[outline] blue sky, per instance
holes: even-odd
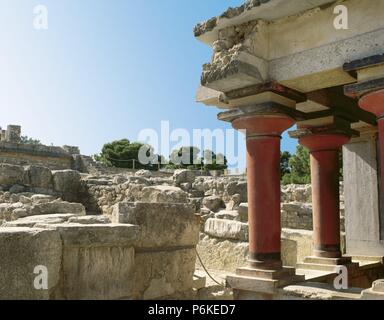
[[[189,130],[200,128],[230,128],[227,124],[219,122],[216,118],[218,110],[195,103],[195,93],[199,82],[202,64],[210,60],[212,50],[193,38],[192,29],[196,23],[221,13],[228,7],[241,4],[242,0],[196,0],[190,1],[160,0],[132,1],[126,0],[39,0],[0,0],[0,104],[1,116],[0,125],[19,124],[23,126],[23,134],[39,139],[46,144],[63,145],[78,145],[84,154],[98,153],[104,143],[117,139],[126,138],[136,140],[140,131],[145,128],[160,130],[160,120],[169,120],[171,129],[182,128]],[[39,4],[46,5],[49,13],[49,30],[39,31],[33,28],[33,8]],[[297,142],[284,138],[283,149],[293,151]]]

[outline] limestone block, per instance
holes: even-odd
[[[15,203],[0,203],[0,219],[6,220],[9,221],[13,219],[12,215],[14,210],[21,209],[23,208],[23,204],[19,202]]]
[[[249,231],[248,228],[248,224],[235,221],[226,220],[220,219],[208,219],[205,225],[204,232],[210,236],[222,239],[228,239],[244,241],[248,241],[248,235]]]
[[[54,196],[48,195],[38,194],[34,194],[36,195],[32,195],[30,199],[31,199],[32,202],[37,203],[45,203],[54,201],[56,198]]]
[[[295,202],[288,203],[283,203],[281,207],[282,209],[282,224],[283,228],[301,229],[308,230],[313,230],[312,206],[311,204]]]
[[[244,222],[248,222],[248,203],[242,203],[239,205],[238,212],[240,217],[240,221]]]
[[[234,220],[239,220],[239,215],[237,211],[236,211],[223,210],[215,214],[215,218],[219,219]]]
[[[122,184],[126,182],[128,180],[127,177],[126,177],[122,175],[118,175],[114,177],[112,181],[115,184]]]
[[[4,223],[3,227],[32,227],[36,225],[37,224],[58,224],[63,223],[67,221],[71,218],[77,216],[74,214],[49,214],[45,215],[40,215],[25,217],[18,219],[19,220]],[[16,210],[15,210],[13,214],[14,214]]]
[[[72,223],[85,224],[83,225],[96,224],[107,224],[111,223],[111,221],[109,217],[102,215],[98,215],[92,216],[89,215],[85,216],[74,216],[70,218],[69,218],[68,222]]]
[[[312,213],[312,206],[311,204],[296,202],[292,202],[288,203],[283,203],[282,206],[282,210],[289,212],[295,212],[304,215],[311,215]]]
[[[199,227],[199,217],[194,214],[193,206],[186,204],[141,203],[134,203],[122,202],[115,205],[113,209],[112,218],[112,223],[126,223],[140,226],[140,233],[138,239],[135,244],[135,248],[152,248],[189,246],[193,246],[198,243]]]
[[[190,170],[180,169],[182,170],[177,170],[174,172],[173,179],[176,185],[179,185],[183,183],[194,183],[196,178],[196,176],[194,172]]]
[[[233,181],[226,186],[226,190],[229,195],[232,196],[238,194],[241,196],[241,201],[247,201],[247,182],[245,181]]]
[[[13,185],[9,190],[10,193],[15,194],[23,193],[24,192],[26,188],[24,186],[17,184],[15,185]]]
[[[24,180],[24,171],[23,167],[14,165],[4,164],[0,164],[0,185],[3,186],[11,186],[17,184],[22,184]]]
[[[139,177],[150,178],[152,175],[151,171],[147,170],[140,170],[136,172],[135,175],[137,177]]]
[[[283,186],[282,189],[282,201],[285,202],[292,202],[307,203],[311,203],[312,201],[312,190],[311,185],[300,185],[290,184],[292,185]]]
[[[218,270],[230,272],[235,272],[237,268],[247,266],[248,248],[248,242],[244,242],[231,240],[223,240],[212,238],[206,236],[202,239],[201,239],[197,248],[200,256],[205,266],[210,270]],[[198,268],[202,268],[198,260],[196,265]]]
[[[87,247],[110,246],[132,246],[138,238],[139,229],[137,226],[125,224],[94,224],[90,225],[74,224],[54,224],[50,225],[38,224],[37,226],[41,228],[45,228],[57,230],[60,233],[64,246],[77,246],[85,248]]]
[[[210,197],[205,197],[203,200],[203,206],[210,210],[211,211],[215,212],[219,211],[220,208],[225,208],[225,206],[221,197],[217,196],[208,196]]]
[[[285,265],[294,267],[298,263],[303,262],[304,258],[313,255],[313,232],[304,230],[282,229],[282,259]]]
[[[135,261],[135,252],[133,246],[138,233],[138,227],[130,225],[121,225],[115,224],[103,225],[58,224],[60,225],[39,225],[42,227],[57,230],[62,238],[63,246],[62,279],[59,287],[55,292],[55,299],[90,299],[94,300],[103,299],[123,299],[131,295],[130,282],[132,278],[132,273]]]
[[[58,284],[61,264],[62,245],[58,231],[51,230],[24,228],[0,228],[0,299],[34,300],[49,299],[53,291]],[[36,290],[34,286],[34,280],[37,275],[34,272],[36,266],[45,266],[48,271],[48,290]]]
[[[152,186],[143,188],[141,194],[140,201],[144,202],[153,203],[188,203],[188,194],[177,187],[167,186]]]
[[[203,198],[199,197],[197,198],[189,198],[188,200],[190,204],[194,207],[195,212],[200,212],[200,210],[202,206],[202,204]]]
[[[362,291],[362,293],[361,298],[364,300],[384,300],[384,280],[382,279],[375,281],[372,286],[372,288]]]
[[[30,166],[25,167],[25,174],[27,185],[33,187],[51,189],[53,188],[53,179],[52,175],[51,170],[45,167],[32,165]]]
[[[56,214],[54,213],[70,213],[80,215],[85,215],[86,213],[85,207],[82,204],[78,203],[71,203],[63,201],[57,200],[51,202],[34,204],[32,207],[31,211],[31,215]]]
[[[136,254],[135,261],[135,267],[133,279],[131,282],[133,287],[131,299],[140,299],[149,300],[169,298],[176,298],[181,294],[185,292],[191,292],[193,287],[193,275],[195,270],[196,254],[194,249],[185,249],[183,250],[141,253]]]
[[[70,170],[62,170],[58,171],[52,171],[53,177],[53,182],[54,190],[64,195],[65,200],[72,201],[76,200],[76,197],[81,189],[81,176],[78,171]]]

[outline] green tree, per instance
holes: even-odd
[[[210,150],[205,150],[204,153],[204,169],[207,170],[224,170],[228,168],[228,162],[226,157],[222,154],[221,153],[217,154]]]
[[[224,170],[228,168],[228,162],[226,157],[222,154],[221,153],[217,154],[210,150],[206,150],[204,156],[204,162],[205,162],[204,166],[206,170]]]
[[[292,156],[291,155],[288,151],[283,151],[285,152],[281,152],[280,163],[281,177],[284,177],[284,175],[291,173],[291,170],[289,165],[289,161]]]
[[[36,145],[41,145],[41,141],[36,139],[31,138],[27,136],[21,136],[21,141],[19,142],[23,144]]]
[[[171,168],[183,168],[196,169],[200,169],[203,164],[203,159],[199,158],[200,150],[199,148],[191,146],[187,146],[172,151],[170,157],[170,164],[166,167]]]
[[[161,159],[159,155],[154,154],[154,151],[152,147],[148,145],[136,142],[131,142],[125,138],[121,140],[110,142],[104,145],[100,154],[94,156],[95,160],[105,164],[109,166],[120,167],[118,168],[157,170],[159,167],[159,160]]]
[[[308,149],[307,149],[300,145],[298,145],[296,151],[294,155],[290,157],[289,161],[290,173],[283,174],[282,183],[285,184],[307,184],[311,182],[310,161],[310,155]]]

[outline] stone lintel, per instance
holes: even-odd
[[[380,54],[382,55],[376,55],[353,61],[345,63],[343,66],[344,71],[349,72],[351,72],[356,71],[361,69],[373,67],[382,64],[384,64],[384,54]]]
[[[300,139],[305,137],[319,135],[343,135],[359,137],[359,132],[351,129],[348,130],[344,129],[346,128],[342,129],[332,126],[326,126],[324,127],[314,127],[312,128],[310,127],[289,132],[289,136],[292,138],[296,139]]]
[[[315,128],[319,127],[323,128],[324,127],[344,129],[348,132],[351,128],[351,122],[348,120],[344,118],[334,114],[324,114],[326,115],[319,114],[317,118],[313,117],[303,121],[299,121],[297,124],[299,129]]]
[[[228,27],[245,23],[249,21],[259,19],[271,21],[297,14],[325,4],[333,2],[333,0],[300,1],[294,0],[257,0],[255,1],[246,1],[246,3],[236,8],[230,8],[219,16],[197,24],[194,29],[194,34],[198,39],[207,44],[211,44],[217,37],[219,30]]]
[[[353,263],[351,257],[331,258],[306,257],[302,263],[297,263],[297,269],[304,270],[311,270],[328,272],[337,273],[339,268],[343,266],[347,268],[351,273],[356,272],[359,268],[359,263],[354,262]]]
[[[218,120],[227,122],[231,122],[242,117],[254,116],[267,117],[271,117],[284,115],[294,119],[298,117],[302,118],[302,114],[294,109],[272,102],[262,104],[246,106],[223,112],[218,114]]]
[[[219,91],[211,89],[207,87],[201,86],[199,86],[199,87],[196,94],[196,102],[205,104],[207,106],[213,106],[224,109],[228,109],[229,107],[228,103],[223,102],[221,98],[222,93]]]
[[[260,84],[246,87],[230,91],[222,95],[222,99],[225,101],[229,101],[257,95],[267,92],[271,92],[280,96],[284,97],[297,103],[305,102],[307,99],[306,95],[298,91],[286,87],[275,81],[272,81]]]
[[[371,92],[376,91],[383,89],[384,89],[384,77],[380,78],[378,78],[353,84],[344,86],[344,93],[349,97],[355,98],[359,98],[364,95]]]
[[[326,265],[331,265],[336,266],[349,264],[352,262],[352,258],[347,256],[342,257],[338,258],[325,258],[313,256],[311,256],[305,258],[304,263],[308,263]]]
[[[356,100],[350,97],[347,97],[344,93],[344,86],[339,86],[337,87],[327,88],[307,93],[308,101],[312,101],[317,105],[325,107],[332,110],[332,114],[338,116],[347,120],[353,123],[361,121],[365,122],[366,124],[375,125],[377,124],[375,115],[372,114],[360,108]],[[300,106],[302,111],[307,111],[301,107],[304,106]]]

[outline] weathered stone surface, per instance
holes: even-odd
[[[308,230],[313,230],[312,206],[312,204],[303,203],[297,202],[291,202],[289,203],[283,203],[281,207],[282,209],[281,215],[282,217],[282,226],[285,228],[299,229]]]
[[[14,165],[4,164],[0,164],[0,185],[3,186],[11,186],[17,184],[22,184],[24,181],[24,172],[23,167],[18,166]]]
[[[51,170],[45,167],[40,166],[30,165],[25,168],[25,174],[27,185],[33,187],[51,189],[53,188],[53,179],[52,175]]]
[[[303,261],[305,257],[311,256],[313,253],[313,231],[302,230],[282,229],[282,260],[284,261],[284,265],[289,266],[295,267],[297,263],[299,263]]]
[[[64,200],[74,201],[77,200],[78,194],[81,188],[81,177],[79,171],[69,170],[64,170],[60,171],[52,171],[53,177],[53,182],[54,190],[68,197]]]
[[[102,215],[91,216],[87,215],[89,216],[75,216],[71,217],[68,221],[70,223],[75,223],[88,225],[89,224],[107,224],[111,223],[111,219],[109,217]]]
[[[143,188],[141,194],[140,201],[144,202],[153,203],[188,203],[188,194],[183,191],[178,187],[166,186],[152,186]]]
[[[185,204],[144,203],[119,203],[114,206],[112,217],[112,223],[128,223],[140,226],[140,233],[138,239],[134,245],[138,248],[151,248],[183,246],[193,246],[198,243],[199,225],[199,218],[194,213],[192,206]]]
[[[64,213],[69,213],[81,215],[85,215],[86,213],[85,207],[82,204],[78,203],[72,203],[56,200],[55,201],[44,203],[40,203],[33,205],[31,211],[31,215],[41,215],[45,214]]]
[[[176,170],[174,173],[173,178],[176,185],[179,185],[183,183],[194,183],[196,177],[194,172],[190,170],[180,169],[182,170]]]
[[[21,218],[15,221],[7,222],[2,226],[4,227],[33,227],[37,224],[59,224],[63,223],[67,221],[72,217],[73,217],[77,216],[74,214],[48,214],[44,215],[40,215],[32,216]]]
[[[219,211],[219,209],[224,208],[225,208],[225,206],[221,197],[217,196],[208,196],[210,197],[205,197],[203,200],[203,206],[212,211],[215,212]]]
[[[128,179],[127,177],[120,175],[118,175],[114,177],[112,182],[115,184],[121,184],[125,183]],[[107,182],[106,184],[108,184]],[[89,183],[89,180],[88,181]]]
[[[222,240],[205,236],[200,241],[197,247],[197,249],[202,260],[206,267],[210,270],[218,270],[231,272],[235,272],[237,268],[242,267],[247,265],[248,249],[248,243],[239,241],[227,240]],[[202,268],[199,261],[197,261],[197,267]]]
[[[13,185],[9,190],[10,193],[16,194],[21,193],[25,191],[25,187],[21,185],[17,184],[15,185]]]
[[[200,212],[201,206],[202,208],[202,204],[203,198],[201,197],[197,197],[199,198],[189,198],[188,200],[190,204],[194,207],[195,212]]]
[[[240,217],[240,221],[244,222],[248,222],[248,203],[243,203],[239,205],[238,212]]]
[[[236,211],[222,210],[215,214],[215,218],[219,219],[234,220],[239,220],[239,213]]]
[[[139,229],[137,226],[125,224],[94,224],[90,225],[76,224],[51,224],[49,225],[39,224],[35,227],[46,228],[56,230],[60,233],[64,246],[78,246],[84,248],[88,247],[109,246],[133,246],[138,237]]]
[[[35,203],[45,203],[54,201],[56,198],[53,196],[49,195],[45,195],[35,194],[36,195],[32,195],[30,199]]]
[[[147,170],[140,170],[136,172],[135,175],[135,176],[139,177],[150,178],[152,175],[151,171]]]
[[[122,247],[114,245],[103,247],[94,247],[85,249],[80,247],[64,247],[63,258],[63,276],[65,280],[62,285],[56,292],[55,299],[82,300],[106,300],[125,299],[131,296],[130,284],[132,280],[131,276],[135,261],[135,256],[133,247]]]
[[[128,298],[135,299],[143,299],[147,300],[162,299],[177,299],[179,295],[185,293],[190,295],[193,287],[193,275],[195,270],[196,254],[194,249],[185,249],[183,250],[169,251],[146,253],[145,252],[136,254],[134,275],[131,281],[132,285],[132,295]]]
[[[384,211],[380,210],[379,205],[379,200],[380,196],[378,187],[378,182],[379,166],[377,160],[378,156],[377,149],[377,140],[375,134],[373,134],[353,142],[343,147],[345,196],[345,210],[346,212],[345,223],[347,239],[347,254],[354,255],[384,256],[384,242],[382,236],[384,233]],[[354,167],[354,171],[349,169]],[[358,191],[363,189],[364,192]]]
[[[227,185],[226,189],[228,193],[231,196],[239,194],[241,198],[241,201],[247,201],[247,182],[245,181],[239,181],[235,182],[232,182]]]
[[[59,280],[59,274],[61,265],[62,245],[60,238],[59,233],[53,230],[48,230],[25,228],[0,228],[0,299],[33,300],[50,299],[53,291],[58,284]],[[34,281],[38,274],[34,274],[34,271],[37,266],[45,266],[48,270],[48,290],[36,290],[34,286]]]
[[[307,203],[311,203],[312,201],[312,190],[311,185],[300,185],[290,184],[292,185],[283,186],[282,189],[282,201],[285,202],[292,202]]]
[[[204,232],[210,236],[222,239],[228,239],[244,241],[248,241],[248,224],[242,223],[237,221],[233,221],[220,219],[208,219],[206,222]]]
[[[362,300],[384,300],[384,280],[382,279],[375,281],[372,286],[373,287],[363,291],[362,292],[361,296]]]

